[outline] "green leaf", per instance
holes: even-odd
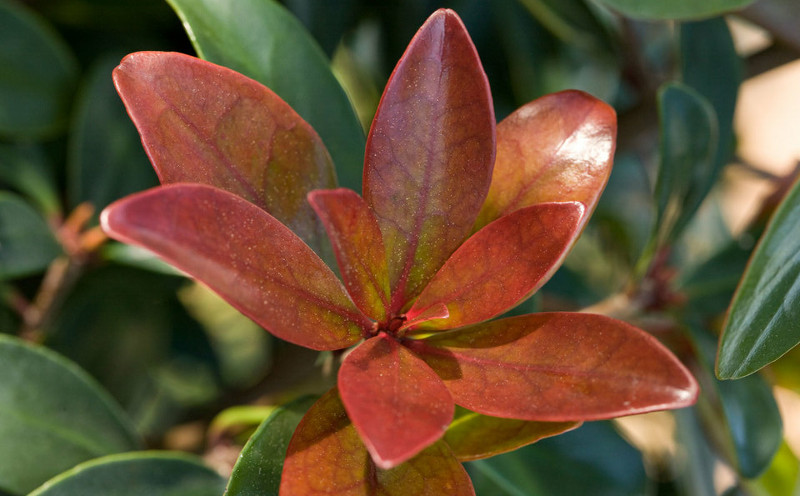
[[[742,72],[741,62],[736,52],[730,31],[724,18],[716,18],[705,21],[684,23],[680,25],[681,77],[683,83],[695,90],[709,101],[716,114],[718,123],[718,139],[712,167],[704,181],[696,186],[697,191],[686,211],[694,212],[716,181],[723,166],[728,162],[734,146],[733,119]],[[687,223],[690,218],[685,218],[683,222]],[[684,226],[676,226],[680,229]]]
[[[224,0],[167,0],[180,16],[200,57],[235,70],[268,86],[298,112],[319,134],[333,158],[342,185],[355,190],[360,190],[365,141],[360,124],[345,93],[331,72],[329,62],[319,47],[298,21],[274,0],[247,0],[235,2]]]
[[[645,494],[647,481],[640,453],[624,441],[614,430],[611,424],[603,422],[591,422],[574,431],[545,440],[509,453],[484,460],[473,461],[466,464],[478,495],[505,496],[553,495],[634,496]]]
[[[220,494],[224,487],[225,481],[220,475],[204,465],[199,458],[185,454],[151,451],[107,456],[90,461],[60,475],[30,494],[30,496],[216,496]]]
[[[659,88],[658,99],[661,141],[660,146],[660,165],[655,189],[656,217],[649,249],[657,249],[675,239],[686,223],[693,215],[708,190],[713,174],[714,159],[717,148],[717,125],[714,110],[705,98],[687,86],[671,81]]]
[[[0,280],[28,275],[45,269],[53,259],[61,253],[61,249],[50,228],[40,214],[18,196],[9,192],[0,192]]]
[[[142,148],[141,140],[114,88],[110,75],[112,70],[119,62],[119,57],[103,59],[95,65],[88,76],[77,104],[76,114],[69,139],[68,171],[67,175],[70,204],[74,206],[82,202],[90,202],[99,211],[111,202],[123,196],[158,184],[158,180]]]
[[[720,341],[716,370],[717,376],[722,379],[735,379],[749,375],[780,357],[800,342],[800,327],[796,324],[800,318],[800,182],[797,182],[783,201],[771,220],[751,259],[733,299]]]
[[[0,99],[0,135],[24,138],[40,138],[48,136],[62,129],[66,123],[77,74],[76,63],[65,44],[47,24],[32,12],[13,1],[0,0]]]
[[[697,19],[711,17],[742,8],[754,2],[754,0],[705,0],[701,1],[693,0],[600,0],[605,4],[627,16],[639,19]]]
[[[317,399],[313,397],[303,397],[285,405],[276,408],[261,424],[242,450],[229,481],[225,496],[254,496],[277,495],[279,490],[283,463],[288,445],[294,431],[304,414]]]
[[[768,469],[757,480],[743,481],[748,494],[756,496],[766,496],[784,494],[795,494],[800,482],[800,463],[790,447],[784,442],[780,447]]]
[[[51,173],[44,151],[41,146],[10,144],[0,144],[0,182],[14,189],[34,202],[39,210],[47,217],[56,217],[60,212],[61,208],[55,184],[55,179]]]
[[[102,389],[82,370],[62,357],[44,348],[36,347],[10,337],[0,335],[0,440],[0,489],[17,494],[25,494],[53,476],[81,462],[100,456],[138,448],[138,440],[120,409]]]

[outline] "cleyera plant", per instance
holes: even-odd
[[[538,313],[494,319],[527,299],[550,278],[569,252],[594,209],[609,176],[616,139],[616,117],[612,108],[583,92],[565,91],[534,100],[495,125],[492,98],[478,55],[459,17],[451,10],[437,10],[419,30],[395,68],[380,101],[366,144],[362,195],[337,187],[332,161],[317,133],[270,89],[230,69],[178,53],[144,52],[128,55],[114,72],[114,81],[163,185],[116,201],[101,214],[102,228],[113,238],[148,249],[210,287],[232,305],[279,338],[315,350],[342,351],[336,386],[308,409],[289,443],[280,484],[281,495],[334,494],[473,494],[472,483],[459,462],[492,456],[576,427],[580,422],[690,406],[698,396],[698,384],[685,367],[651,335],[623,321],[589,313]],[[341,280],[327,264],[333,251]]]

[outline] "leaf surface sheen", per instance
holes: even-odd
[[[440,438],[452,420],[454,408],[452,397],[442,381],[428,365],[394,339],[383,333],[364,342],[347,355],[339,371],[338,384],[340,395],[350,418],[355,426],[377,466],[386,469],[394,467],[406,461]]]
[[[289,229],[263,210],[235,195],[212,187],[196,184],[177,184],[153,189],[128,197],[113,204],[104,211],[101,220],[104,230],[115,239],[144,247],[203,282],[243,313],[280,338],[316,350],[338,349],[353,345],[360,340],[363,330],[371,328],[371,323],[353,304],[340,282],[320,258]]]
[[[568,90],[542,97],[521,107],[497,125],[497,154],[490,189],[475,226],[475,231],[500,217],[521,208],[539,203],[577,201],[587,206],[580,225],[584,225],[593,211],[610,175],[616,141],[616,113],[609,105],[583,92]]]
[[[471,237],[457,249],[423,291],[407,314],[410,321],[434,305],[446,304],[449,314],[448,318],[429,320],[414,327],[422,332],[455,328],[487,320],[511,308],[540,288],[556,270],[579,234],[584,208],[579,202],[538,204],[518,210],[495,221]]]
[[[392,311],[396,311],[418,294],[451,253],[461,244],[470,231],[488,190],[494,158],[494,116],[488,84],[476,51],[463,24],[454,12],[442,9],[433,14],[417,33],[397,65],[385,89],[368,137],[364,174],[364,198],[374,211],[380,225],[386,247],[393,306]]]
[[[457,404],[486,415],[510,418],[553,422],[602,419],[691,405],[699,392],[696,381],[680,362],[652,336],[624,322],[598,315],[575,313],[540,313],[498,320],[412,342],[408,346],[431,366],[445,382]]]
[[[380,229],[371,210],[359,195],[351,190],[341,188],[334,190],[318,190],[309,194],[309,201],[321,219],[331,241],[345,286],[356,304],[366,315],[378,322],[386,320],[390,297],[389,292],[387,267],[384,246]]]
[[[320,399],[309,411],[300,423],[289,446],[282,476],[280,496],[458,496],[469,496],[475,494],[468,476],[462,465],[457,461],[445,443],[440,441],[429,447],[410,460],[390,470],[382,470],[373,463],[355,428],[349,419],[335,387]]]
[[[141,136],[146,151],[163,184],[190,182],[211,185],[238,195],[256,204],[288,226],[313,247],[318,248],[321,227],[306,200],[306,194],[315,189],[335,187],[335,177],[330,157],[318,135],[291,107],[265,86],[229,69],[184,54],[160,52],[139,52],[127,56],[113,72],[115,84]]]
[[[445,434],[444,440],[449,445],[457,459],[462,462],[486,458],[514,450],[542,439],[569,431],[580,426],[581,422],[536,422],[487,416],[458,407],[453,421]]]

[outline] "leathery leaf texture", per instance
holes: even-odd
[[[616,118],[611,107],[582,92],[568,91],[536,99],[495,126],[489,87],[476,51],[458,15],[445,9],[435,12],[415,35],[389,80],[367,139],[362,195],[305,179],[308,171],[329,178],[327,154],[315,134],[272,93],[240,75],[209,63],[170,54],[135,54],[128,57],[116,74],[117,84],[157,169],[183,161],[175,175],[159,172],[166,185],[117,201],[102,214],[102,226],[112,237],[148,248],[204,283],[276,336],[317,350],[347,349],[338,374],[338,386],[318,401],[303,418],[289,444],[281,481],[280,495],[339,494],[474,494],[461,462],[507,451],[578,426],[579,422],[685,406],[694,403],[699,389],[693,377],[666,348],[642,331],[624,322],[592,314],[552,313],[491,320],[526,299],[549,279],[568,253],[593,210],[609,176],[615,144]],[[341,283],[306,243],[316,221],[326,230],[342,276]],[[192,79],[209,81],[195,94]],[[309,209],[319,217],[294,216]],[[158,83],[127,84],[123,79]],[[288,131],[295,139],[277,139]]]

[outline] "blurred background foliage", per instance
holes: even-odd
[[[452,7],[462,17],[476,45],[491,84],[498,120],[533,98],[570,87],[583,90],[614,105],[619,115],[619,143],[611,180],[594,217],[562,269],[523,310],[589,308],[633,322],[658,336],[692,367],[703,385],[703,396],[695,408],[588,425],[506,455],[467,464],[479,494],[784,495],[797,491],[798,405],[800,401],[800,352],[792,351],[765,372],[734,382],[720,382],[712,374],[721,320],[767,219],[797,174],[798,92],[779,94],[762,88],[761,99],[747,88],[765,87],[764,78],[798,67],[800,6],[795,0],[638,2],[625,0],[461,0],[448,1],[287,0],[282,4],[311,32],[348,96],[363,130],[367,130],[388,76],[417,28],[438,7]],[[0,333],[40,343],[79,364],[118,401],[149,448],[179,449],[203,455],[207,464],[228,475],[242,445],[274,405],[310,393],[322,393],[332,382],[332,353],[317,354],[274,339],[209,292],[140,250],[106,241],[97,228],[97,213],[114,199],[158,184],[137,135],[113,87],[110,72],[124,54],[147,49],[196,53],[175,11],[186,2],[155,0],[0,0]],[[794,131],[794,139],[778,140],[779,154],[763,159],[751,134],[765,128]],[[360,157],[342,155],[338,169],[341,184],[359,188]],[[0,494],[21,494],[13,484],[4,482],[0,471]],[[788,109],[793,122],[769,112],[771,105]]]

